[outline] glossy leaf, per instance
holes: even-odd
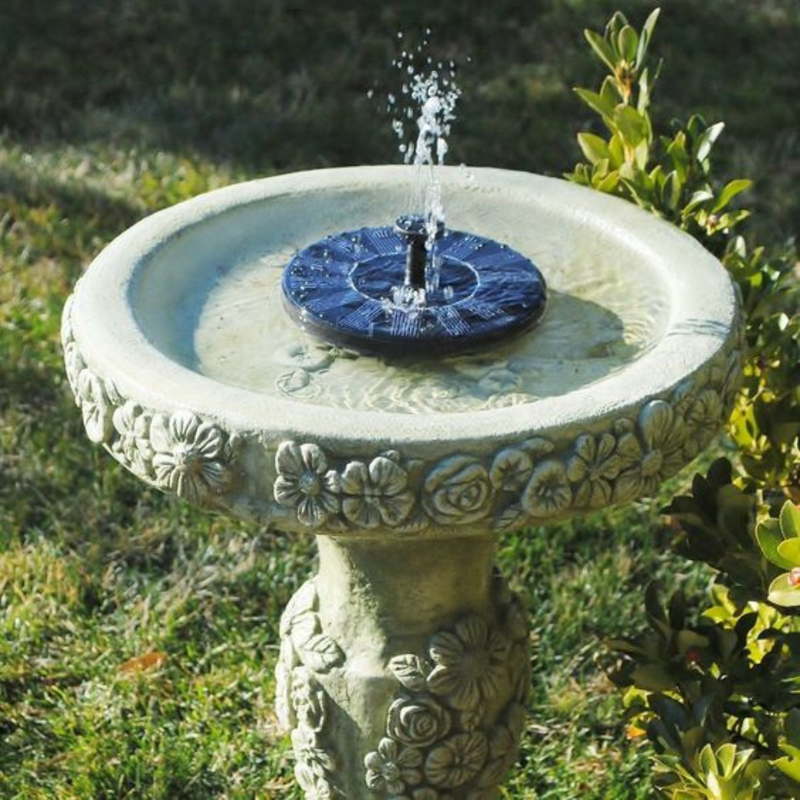
[[[769,587],[768,600],[776,605],[788,608],[793,608],[800,607],[800,586],[793,586],[788,573],[784,573],[773,580]]]

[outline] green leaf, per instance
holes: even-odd
[[[668,174],[664,183],[662,194],[664,201],[668,208],[674,211],[677,210],[680,200],[682,189],[682,184],[678,175],[677,171],[673,170]]]
[[[768,600],[776,605],[789,608],[800,607],[800,586],[792,586],[789,573],[784,573],[773,580],[769,587]]]
[[[717,759],[721,768],[721,775],[726,776],[732,773],[735,765],[737,753],[736,746],[732,743],[726,743],[718,748],[716,752]]]
[[[618,35],[617,42],[619,51],[625,61],[632,65],[635,63],[638,48],[639,38],[635,30],[629,25],[625,25],[620,31]]]
[[[688,214],[702,204],[713,198],[713,193],[705,188],[694,192],[688,203],[683,210],[684,215]]]
[[[790,563],[792,568],[800,566],[800,536],[794,538],[785,540],[779,543],[777,547],[777,551],[781,558]]]
[[[644,62],[649,44],[657,21],[660,13],[660,8],[656,8],[649,15],[643,26],[639,39],[635,62],[635,66],[638,71]]]
[[[722,132],[725,126],[723,122],[719,122],[707,128],[700,137],[696,145],[695,156],[697,161],[702,162],[706,160],[716,140]]]
[[[574,91],[588,106],[604,117],[612,117],[614,110],[614,102],[609,102],[608,98],[603,97],[602,95],[582,88],[576,88]]]
[[[620,104],[613,110],[613,120],[619,129],[622,136],[631,147],[635,147],[641,142],[647,140],[649,129],[646,118],[631,106]]]
[[[771,762],[775,767],[792,780],[800,786],[800,759],[787,757],[783,757]]]
[[[701,769],[706,775],[706,779],[710,776],[717,773],[717,764],[715,756],[710,744],[706,744],[700,752],[699,760]]]
[[[646,691],[660,692],[665,691],[674,687],[675,681],[662,664],[651,664],[635,669],[631,674],[631,679],[637,687]]]
[[[687,651],[693,648],[706,648],[710,645],[708,638],[688,629],[685,629],[678,632],[676,636],[676,646],[680,655],[685,655]]]
[[[786,559],[782,557],[778,550],[778,546],[783,540],[778,520],[770,519],[759,524],[756,529],[755,533],[757,542],[765,558],[769,561],[782,569],[791,570],[794,565]]]
[[[603,159],[609,159],[610,155],[607,142],[597,135],[590,133],[579,133],[577,137],[579,145],[584,155],[589,162],[594,164]]]
[[[748,188],[752,185],[752,181],[747,179],[736,179],[727,184],[721,193],[712,209],[713,214],[723,209],[735,196]]]
[[[615,191],[619,183],[619,174],[616,170],[608,174],[595,188],[599,191],[611,194]]]
[[[584,35],[590,45],[601,60],[614,73],[616,66],[614,53],[610,45],[603,36],[591,30],[585,29]]]
[[[794,708],[788,712],[784,721],[784,730],[787,742],[792,746],[796,748],[800,748],[800,709]]]
[[[789,538],[800,537],[800,508],[790,501],[786,501],[783,506],[780,513],[780,525],[785,538]]]

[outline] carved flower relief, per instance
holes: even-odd
[[[316,734],[306,728],[299,726],[292,730],[291,737],[296,760],[294,772],[298,783],[310,800],[328,800],[337,796],[330,782],[330,775],[335,768],[335,763],[330,753],[324,749],[318,746]]]
[[[114,410],[112,417],[113,426],[117,434],[112,444],[111,448],[116,457],[137,474],[141,476],[150,477],[152,470],[153,449],[149,438],[152,415],[134,402],[128,401],[121,407]]]
[[[469,781],[481,771],[487,759],[489,751],[487,739],[483,733],[476,731],[469,733],[461,733],[453,735],[430,750],[425,761],[425,777],[433,786],[449,789],[461,786]]]
[[[279,473],[274,485],[274,497],[279,504],[296,510],[298,520],[303,524],[310,527],[319,527],[332,515],[338,513],[340,506],[340,477],[334,470],[328,470],[327,460],[323,451],[316,444],[306,444],[298,445],[292,441],[286,441],[279,446],[276,456],[276,468]]]
[[[617,451],[624,468],[615,482],[614,502],[626,502],[640,496],[656,494],[662,480],[676,473],[686,463],[683,448],[686,432],[683,421],[664,400],[652,400],[639,412],[638,425],[642,442],[632,433],[623,433],[618,440]]]
[[[104,382],[89,369],[84,368],[79,374],[77,380],[76,393],[88,438],[93,442],[98,443],[106,442],[110,437],[113,429],[112,420],[113,407],[108,395]]]
[[[430,696],[418,695],[413,697],[403,696],[394,701],[390,707],[387,719],[387,736],[405,744],[425,748],[443,737],[451,730],[451,714]]]
[[[572,483],[578,484],[575,493],[575,502],[577,506],[591,508],[601,508],[611,503],[613,482],[619,473],[621,465],[620,457],[615,454],[616,438],[608,432],[600,435],[581,435],[576,440],[573,454],[567,462],[567,476]]]
[[[290,699],[291,704],[297,724],[315,732],[321,731],[325,724],[327,718],[326,707],[327,697],[321,686],[308,669],[301,665],[293,670],[291,676]]]
[[[562,462],[554,459],[549,459],[540,463],[534,470],[521,496],[521,505],[526,512],[533,517],[542,518],[556,515],[570,507],[573,500],[573,494],[567,474],[567,470]]]
[[[494,700],[508,679],[506,664],[509,643],[498,633],[490,630],[486,622],[478,615],[471,615],[458,622],[453,632],[439,632],[432,637],[429,652],[435,666],[427,679],[427,685],[434,694],[445,697],[450,705],[462,711],[471,711],[477,708],[483,700]]]
[[[689,406],[686,413],[685,420],[687,430],[684,445],[684,452],[687,458],[693,458],[709,445],[722,423],[724,418],[723,402],[719,394],[714,389],[704,389],[698,393]]]
[[[212,494],[221,492],[227,484],[229,477],[225,452],[225,436],[218,427],[201,419],[190,411],[179,411],[169,415],[159,414],[153,418],[150,428],[150,444],[153,450],[153,467],[157,484],[175,492],[182,498],[195,503],[204,502]]]
[[[69,341],[64,344],[64,358],[65,370],[68,382],[75,399],[76,405],[81,406],[81,400],[78,391],[79,376],[86,367],[85,362],[78,348],[77,344],[73,341]]]
[[[468,456],[456,455],[442,461],[428,473],[424,483],[423,504],[428,514],[438,522],[446,524],[468,524],[486,517],[490,510],[493,497],[493,490],[486,468],[476,459]]]
[[[350,462],[346,467],[341,478],[341,490],[345,496],[342,501],[342,509],[345,516],[349,521],[361,527],[373,529],[383,524],[393,527],[401,523],[408,517],[414,503],[413,494],[407,489],[408,477],[405,470],[392,460],[382,455],[371,461],[369,465],[359,462]]]
[[[477,781],[479,787],[483,789],[494,787],[498,785],[516,760],[520,739],[525,726],[526,713],[524,707],[518,703],[511,703],[504,714],[502,722],[493,727],[488,735],[489,753],[488,760]]]
[[[422,779],[422,768],[423,754],[418,748],[406,746],[390,738],[383,738],[378,745],[377,751],[369,752],[364,760],[366,771],[366,782],[369,789],[375,792],[386,792],[395,797],[405,791],[407,785],[418,784]]]

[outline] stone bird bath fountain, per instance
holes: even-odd
[[[294,743],[297,781],[309,798],[491,798],[514,760],[523,729],[530,664],[525,609],[491,565],[497,535],[651,494],[710,442],[732,400],[739,368],[738,307],[733,287],[721,265],[687,235],[619,200],[553,179],[502,170],[445,168],[441,175],[452,232],[437,231],[444,255],[438,287],[405,250],[414,232],[390,227],[405,205],[415,170],[400,166],[324,170],[264,179],[209,193],[147,218],[115,240],[93,263],[64,309],[63,340],[67,373],[89,436],[144,482],[223,515],[263,520],[277,530],[317,536],[320,570],[294,595],[282,618],[276,708]],[[501,295],[524,273],[529,294],[507,331],[497,333],[504,311],[482,310],[475,260],[502,272]],[[379,280],[387,258],[402,261],[407,277]],[[486,334],[462,350],[449,346],[474,325]],[[388,331],[388,346],[372,348],[369,336]],[[447,329],[419,345],[435,324]],[[464,281],[447,289],[453,269]],[[427,307],[443,308],[426,322]]]

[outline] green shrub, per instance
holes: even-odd
[[[670,134],[657,134],[650,111],[652,95],[661,64],[651,71],[646,58],[659,13],[656,8],[637,32],[620,12],[613,15],[602,34],[585,31],[590,46],[609,72],[597,92],[577,88],[578,95],[601,118],[606,134],[580,133],[577,138],[585,159],[567,177],[573,181],[628,200],[682,228],[719,257],[739,287],[746,321],[743,383],[727,428],[737,468],[724,458],[713,463],[706,476],[696,474],[690,495],[675,497],[664,512],[671,515],[679,530],[672,544],[679,554],[717,569],[711,593],[713,604],[702,612],[699,622],[689,623],[683,594],[677,591],[663,610],[655,587],[649,587],[645,601],[650,630],[641,636],[613,640],[608,645],[620,657],[611,679],[625,689],[632,734],[646,733],[655,748],[653,784],[663,797],[745,800],[749,798],[797,797],[800,784],[800,512],[798,508],[800,406],[798,384],[800,321],[791,312],[796,301],[795,250],[792,242],[781,248],[751,247],[738,231],[751,212],[732,203],[752,182],[746,179],[719,181],[712,169],[711,153],[724,127],[722,121],[709,125],[697,114],[685,124],[674,122]]]

